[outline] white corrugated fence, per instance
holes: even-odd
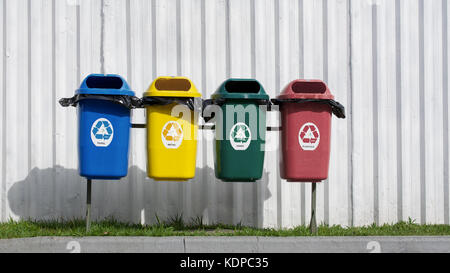
[[[59,107],[58,99],[71,96],[84,77],[91,73],[114,73],[122,75],[140,97],[156,76],[181,75],[191,78],[204,98],[208,98],[223,81],[230,77],[257,78],[272,98],[288,83],[297,78],[324,79],[338,101],[347,107],[347,120],[333,118],[329,179],[318,185],[318,221],[333,225],[355,226],[390,223],[410,218],[419,223],[449,223],[449,169],[448,22],[449,6],[446,0],[134,0],[1,0],[0,5],[0,89],[0,219],[68,219],[84,217],[86,184],[77,171],[76,109]],[[156,215],[162,219],[182,214],[186,221],[201,216],[206,224],[216,222],[280,228],[309,224],[311,184],[288,183],[279,178],[278,132],[268,132],[267,138],[274,148],[267,151],[263,179],[256,183],[225,183],[215,180],[212,131],[200,131],[196,178],[186,183],[156,182],[146,177],[145,129],[133,129],[131,136],[129,175],[120,181],[94,181],[93,186],[93,219],[111,217],[119,220],[150,224],[156,221]],[[133,111],[133,122],[144,123],[144,109]],[[268,126],[278,126],[278,114],[269,113]]]

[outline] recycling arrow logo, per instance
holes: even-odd
[[[94,145],[98,147],[108,147],[112,141],[113,139],[114,134],[114,130],[112,124],[108,119],[104,118],[99,118],[92,124],[91,131],[91,139]]]
[[[231,128],[230,133],[230,142],[234,150],[245,150],[249,147],[251,140],[251,133],[250,128],[244,123],[241,122],[237,123]]]
[[[183,138],[183,131],[181,126],[178,122],[174,121],[168,121],[163,127],[161,134],[161,138],[163,143],[166,148],[172,149],[176,149],[181,145]]]
[[[315,150],[318,146],[320,141],[320,133],[318,128],[314,123],[308,122],[303,125],[299,131],[298,137],[299,141],[299,143],[302,149],[307,151],[311,151]]]

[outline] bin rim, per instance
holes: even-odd
[[[304,79],[296,79],[287,84],[287,85],[283,90],[280,95],[275,98],[280,99],[317,99],[330,100],[334,100],[334,96],[331,93],[326,83],[321,80],[315,79],[308,80]],[[310,83],[314,84],[321,85],[324,90],[323,92],[319,93],[308,92],[304,93],[299,93],[294,91],[294,85],[299,84],[306,84]]]
[[[134,96],[135,94],[133,90],[129,86],[126,80],[122,76],[115,74],[99,74],[93,73],[85,77],[80,86],[80,88],[75,91],[76,96],[77,95],[117,95]],[[88,85],[88,80],[95,77],[102,78],[113,78],[120,79],[122,83],[120,88],[90,88]]]
[[[266,93],[264,88],[260,82],[255,79],[251,78],[229,78],[224,81],[211,96],[212,99],[239,100],[270,100],[270,96]],[[254,93],[234,93],[226,91],[226,85],[230,82],[253,82],[258,84],[260,88],[258,92]]]
[[[153,80],[153,81],[147,90],[143,93],[143,97],[171,97],[182,98],[197,97],[201,97],[201,95],[193,83],[189,78],[181,76],[160,76]],[[189,89],[185,91],[181,90],[180,91],[172,90],[161,90],[156,87],[156,83],[160,80],[184,80],[188,81],[190,85]]]

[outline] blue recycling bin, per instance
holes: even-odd
[[[120,75],[115,75],[91,74],[85,78],[80,87],[76,92],[81,98],[78,103],[78,111],[79,133],[78,137],[79,145],[79,171],[80,175],[89,179],[103,179],[114,180],[119,179],[127,175],[128,165],[129,138],[131,125],[130,118],[130,109],[117,102],[124,98],[123,96],[134,96],[134,92],[130,88],[125,80]]]

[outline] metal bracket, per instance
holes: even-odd
[[[282,129],[282,127],[273,127],[270,126],[266,127],[266,130],[269,131],[281,131]]]
[[[199,129],[202,130],[213,130],[215,129],[215,125],[208,125],[204,124],[206,125],[199,125]]]
[[[146,124],[131,124],[131,128],[146,128]]]

